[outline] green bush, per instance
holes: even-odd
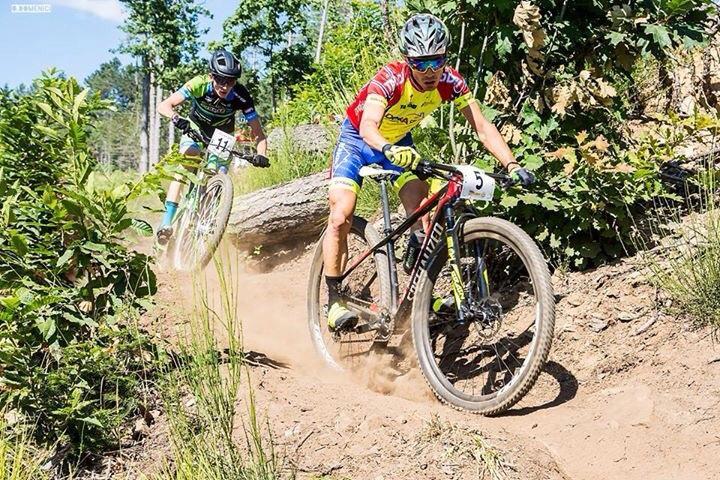
[[[133,335],[126,325],[132,313],[144,309],[146,297],[155,291],[155,278],[145,255],[129,250],[123,242],[130,226],[147,233],[149,225],[130,218],[126,202],[142,192],[142,184],[96,182],[94,159],[89,154],[87,140],[93,119],[108,103],[80,88],[74,79],[66,80],[51,72],[36,81],[33,94],[21,95],[4,89],[0,94],[0,332],[0,407],[15,408],[36,425],[36,435],[44,442],[69,441],[76,451],[95,450],[117,443],[117,427],[134,408],[134,397],[141,360],[156,356],[147,339]]]

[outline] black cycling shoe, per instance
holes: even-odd
[[[157,239],[157,243],[162,246],[166,245],[173,234],[173,226],[164,226],[159,228],[156,235]]]

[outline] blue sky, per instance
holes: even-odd
[[[62,70],[68,75],[83,80],[103,62],[110,60],[114,56],[119,56],[125,64],[133,60],[110,52],[125,38],[119,27],[123,20],[123,13],[118,0],[2,0],[0,10],[0,86],[16,87],[22,83],[28,84],[46,68],[54,66]],[[203,42],[222,38],[222,23],[233,11],[234,1],[206,0],[204,5],[214,16],[213,20],[204,19],[204,26],[210,27],[209,33],[203,38]],[[43,4],[50,5],[50,13],[13,13],[12,4]]]

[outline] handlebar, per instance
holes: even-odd
[[[422,175],[434,175],[439,176],[447,180],[450,180],[454,174],[462,174],[459,170],[452,165],[432,162],[423,159],[415,170]],[[515,180],[507,174],[499,173],[485,172],[486,175],[494,179],[504,186],[510,186],[515,184]]]
[[[256,159],[256,155],[240,152],[230,149],[225,148],[219,145],[213,145],[216,147],[229,153],[230,158],[235,157],[246,161],[254,166],[261,167],[268,165],[259,165]],[[210,147],[211,138],[207,137],[204,133],[198,130],[192,129],[184,133],[194,140]]]

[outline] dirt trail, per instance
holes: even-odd
[[[720,478],[720,351],[706,332],[696,332],[654,310],[655,293],[632,268],[629,261],[590,272],[554,279],[558,302],[556,338],[546,371],[528,397],[501,418],[487,418],[454,411],[436,401],[416,370],[392,383],[375,374],[353,379],[328,372],[315,356],[306,326],[305,297],[309,255],[267,273],[236,273],[230,282],[238,296],[237,318],[243,322],[244,344],[261,366],[253,369],[257,399],[272,426],[279,450],[291,459],[300,476],[331,474],[337,478],[483,478],[481,465],[472,455],[498,453],[504,461],[506,478],[529,479],[657,479],[680,480]],[[192,296],[188,281],[164,275],[164,297],[177,303],[179,311]],[[209,292],[217,292],[218,284],[215,273],[206,275]],[[183,316],[170,315],[165,321],[176,328],[183,326]]]

